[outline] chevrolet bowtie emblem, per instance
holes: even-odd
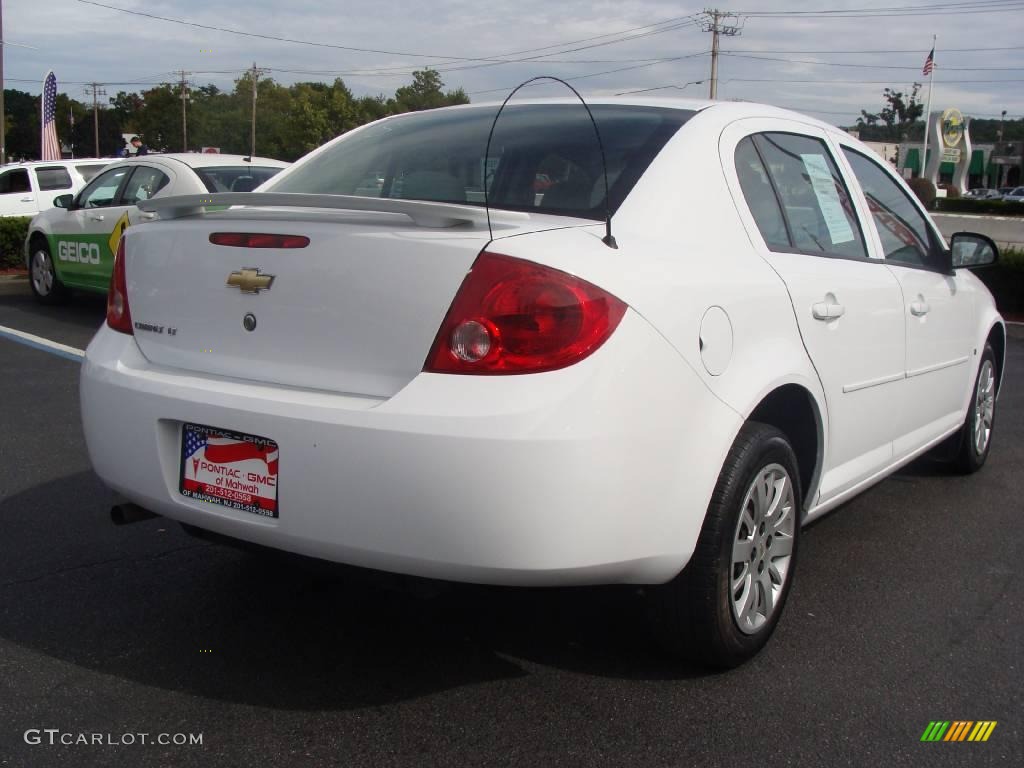
[[[257,293],[262,289],[269,290],[275,278],[273,275],[260,274],[260,268],[253,268],[247,267],[229,274],[226,285],[238,287],[244,293]]]

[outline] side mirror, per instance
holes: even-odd
[[[72,194],[63,194],[54,198],[53,203],[54,207],[65,209],[70,209],[74,198]]]
[[[994,241],[990,238],[981,234],[965,232],[953,234],[950,240],[950,245],[953,269],[980,267],[994,264],[998,258],[998,249]]]

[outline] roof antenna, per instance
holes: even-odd
[[[609,188],[606,157],[603,144],[597,124],[589,107],[579,92],[567,82],[557,77],[547,75],[534,77],[525,81],[512,90],[502,103],[492,123],[486,145],[484,161],[484,201],[490,239],[494,239],[489,208],[489,201],[487,171],[491,143],[497,122],[506,105],[519,90],[534,82],[542,80],[554,81],[563,85],[575,94],[585,109],[592,124],[600,151],[602,162],[605,194],[604,199],[606,233],[602,240],[609,248],[618,249],[617,243],[611,232],[611,218],[609,196]]]

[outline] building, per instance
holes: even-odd
[[[990,188],[1022,185],[1022,146],[1024,142],[999,142],[973,145],[968,175],[970,189],[981,187]],[[921,174],[921,143],[901,143],[899,147],[897,167],[905,178],[912,178]],[[951,183],[954,171],[954,163],[941,163],[939,169],[939,183]],[[935,147],[929,146],[929,158]]]

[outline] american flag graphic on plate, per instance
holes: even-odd
[[[274,518],[278,517],[277,500],[279,449],[275,442],[266,438],[194,424],[183,424],[182,431],[181,476],[179,491],[186,497]]]
[[[42,110],[41,157],[43,161],[61,160],[61,151],[56,130],[56,117],[55,103],[57,91],[56,77],[51,70],[44,80],[44,84],[41,109]]]

